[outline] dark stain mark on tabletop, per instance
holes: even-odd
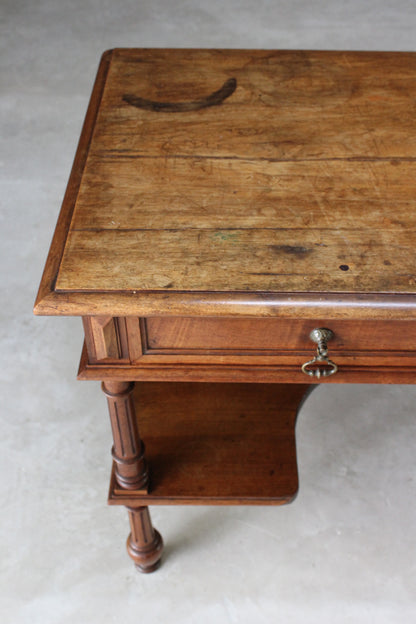
[[[220,105],[229,97],[233,94],[237,86],[237,82],[235,78],[230,78],[225,82],[221,88],[202,99],[188,102],[163,102],[150,100],[131,94],[124,94],[122,97],[123,101],[135,107],[154,112],[178,113],[195,111],[213,106]]]
[[[302,257],[307,255],[314,251],[313,249],[302,246],[282,245],[270,245],[270,249],[276,253],[280,253],[282,252],[287,254],[296,255]]]

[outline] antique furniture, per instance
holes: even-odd
[[[295,417],[302,400],[315,383],[414,383],[416,376],[416,269],[414,256],[416,216],[416,142],[414,132],[416,89],[416,54],[403,53],[211,50],[115,49],[103,55],[35,307],[36,314],[82,316],[86,335],[78,378],[101,380],[108,403],[114,440],[109,503],[128,507],[131,527],[127,550],[140,570],[150,572],[159,564],[163,541],[150,522],[148,504],[282,504],[294,499],[298,486],[295,443]]]

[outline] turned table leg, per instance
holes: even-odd
[[[131,532],[127,540],[127,549],[128,553],[135,563],[137,569],[144,573],[151,573],[159,567],[163,549],[163,541],[158,531],[153,528],[148,507],[140,507],[138,508],[128,508],[129,518],[131,528]]]
[[[115,476],[119,485],[123,488],[147,493],[149,480],[147,464],[144,455],[144,445],[140,437],[137,422],[132,394],[134,387],[134,382],[107,381],[102,383],[102,388],[107,398],[114,443],[112,454],[115,464]],[[153,528],[148,508],[144,506],[137,508],[128,508],[131,531],[127,541],[127,550],[139,571],[147,573],[152,572],[159,566],[163,548],[163,541],[159,533]]]
[[[148,490],[148,473],[146,461],[144,457],[144,445],[140,438],[135,413],[134,403],[132,397],[134,382],[107,381],[102,383],[102,388],[107,398],[114,443],[112,453],[116,468],[115,474],[118,484],[126,489],[143,490]]]

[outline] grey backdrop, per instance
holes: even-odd
[[[416,5],[414,1],[288,1],[246,0],[177,1],[0,0],[1,89],[0,226],[1,246],[1,404],[0,469],[1,489],[0,620],[8,624],[137,622],[210,623],[391,624],[416,621],[415,572],[416,528],[414,435],[416,387],[336,386],[318,388],[304,406],[297,426],[301,487],[295,504],[281,508],[153,508],[154,521],[166,540],[166,553],[161,571],[147,577],[136,574],[123,546],[128,530],[125,510],[106,507],[111,441],[105,403],[97,383],[77,383],[75,379],[82,337],[79,319],[33,318],[31,309],[62,198],[99,58],[104,49],[123,46],[224,47],[416,50]]]

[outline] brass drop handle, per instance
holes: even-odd
[[[338,369],[337,365],[327,357],[328,353],[327,342],[333,338],[334,334],[330,329],[324,328],[314,328],[309,336],[312,341],[317,344],[317,355],[311,360],[302,365],[302,372],[310,376],[313,376],[319,378],[328,376],[336,373]],[[324,363],[325,367],[319,365]]]

